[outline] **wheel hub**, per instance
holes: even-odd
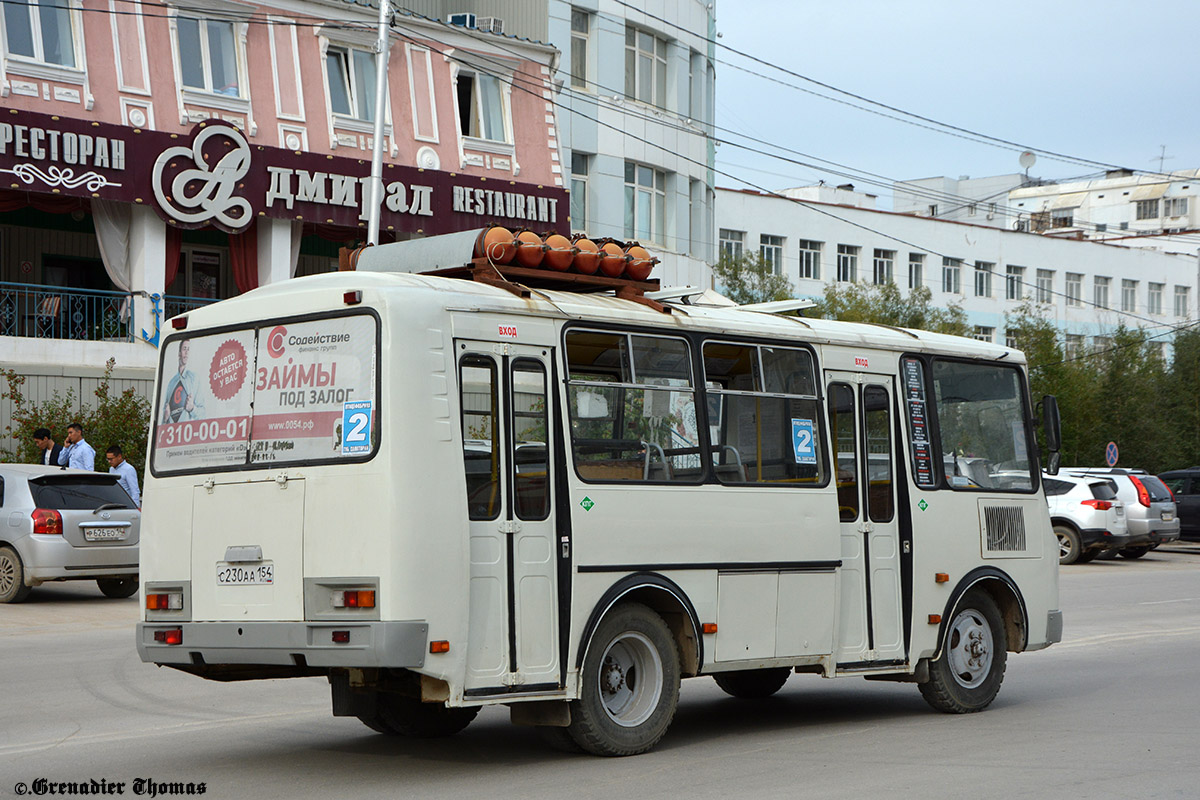
[[[608,694],[614,694],[624,687],[626,682],[624,670],[611,656],[605,658],[603,673],[603,680],[602,684],[604,691]]]

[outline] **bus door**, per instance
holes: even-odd
[[[826,372],[827,390],[841,532],[841,560],[837,660],[840,667],[900,662],[905,658],[902,622],[899,538],[896,509],[895,451],[893,409],[894,382],[890,376],[855,373]]]
[[[469,524],[469,622],[465,687],[467,695],[482,696],[527,691],[544,691],[559,687],[558,613],[553,502],[553,403],[549,400],[552,349],[507,344],[460,341],[456,341]]]

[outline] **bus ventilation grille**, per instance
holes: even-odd
[[[984,513],[988,551],[1026,551],[1026,533],[1022,508],[1018,506],[984,506]]]

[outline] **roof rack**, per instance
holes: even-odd
[[[619,298],[639,303],[660,312],[669,313],[670,309],[648,294],[660,289],[659,280],[647,277],[658,260],[636,242],[602,239],[597,243],[581,235],[570,238],[553,232],[542,236],[531,231],[520,231],[515,235],[499,225],[485,228],[355,249],[342,248],[339,252],[339,269],[345,271],[404,272],[470,280],[498,287],[520,297],[529,297],[533,288],[585,293],[612,291]]]

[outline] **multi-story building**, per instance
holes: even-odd
[[[844,188],[805,187],[774,195],[742,190],[717,189],[718,246],[727,254],[759,253],[789,279],[797,296],[820,298],[829,282],[895,283],[905,293],[922,284],[931,290],[933,306],[961,305],[977,339],[1006,343],[1006,317],[1030,300],[1047,308],[1063,333],[1068,350],[1101,345],[1119,323],[1161,334],[1197,319],[1197,258],[1101,242],[1047,236],[874,209],[875,197]]]
[[[365,239],[375,117],[383,114],[384,196],[381,213],[382,240],[470,229],[490,223],[567,232],[570,223],[553,79],[558,54],[551,45],[399,12],[391,28],[387,90],[382,108],[376,108],[374,43],[378,10],[348,2],[170,3],[129,0],[115,14],[107,4],[32,2],[5,5],[0,26],[0,364],[30,375],[33,400],[70,387],[85,396],[107,358],[115,357],[121,386],[149,382],[163,319],[177,312],[293,276],[336,269],[338,247]],[[0,429],[11,410],[0,405]]]

